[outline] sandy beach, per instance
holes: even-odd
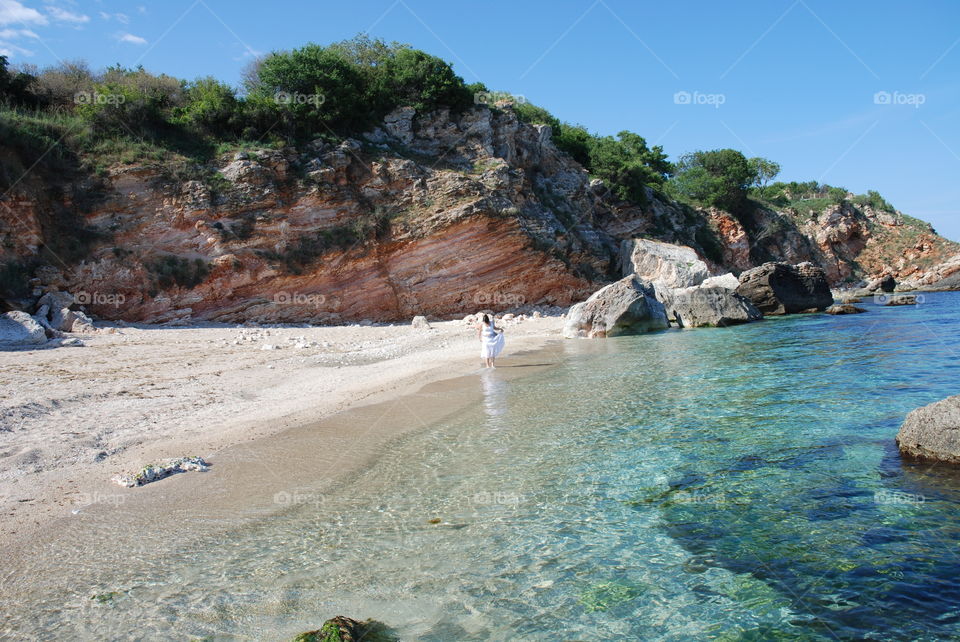
[[[218,451],[325,419],[339,412],[409,394],[429,383],[478,372],[480,364],[474,326],[459,321],[433,322],[428,330],[407,325],[319,327],[118,327],[113,331],[83,337],[85,347],[0,352],[0,538],[19,541],[70,512],[90,494],[118,489],[109,480],[116,473],[129,473],[159,459],[199,455],[216,463]],[[541,348],[560,337],[561,318],[547,316],[506,323],[507,346],[502,363],[509,366],[511,353]]]

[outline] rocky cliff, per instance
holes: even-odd
[[[499,310],[528,305],[569,305],[622,275],[622,241],[644,237],[694,247],[714,272],[739,272],[771,259],[819,264],[835,286],[888,273],[917,285],[930,285],[960,270],[960,247],[936,235],[929,226],[898,213],[879,212],[845,203],[812,216],[760,208],[747,217],[668,202],[651,191],[644,206],[616,201],[603,184],[552,145],[550,127],[522,124],[507,104],[496,109],[474,108],[456,116],[444,110],[420,116],[408,107],[388,115],[382,126],[358,140],[315,141],[306,147],[232,152],[182,178],[149,163],[115,166],[99,177],[29,173],[0,202],[0,260],[7,307],[26,307],[46,289],[68,290],[98,318],[162,322],[193,320],[339,323],[407,319],[421,313],[444,318],[486,308]]]

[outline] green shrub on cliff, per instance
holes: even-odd
[[[30,105],[36,103],[36,96],[29,90],[36,81],[36,77],[28,73],[10,70],[7,56],[0,54],[0,103],[9,106],[15,106]]]
[[[756,169],[741,152],[731,149],[721,149],[706,151],[698,151],[683,155],[677,165],[677,171],[671,182],[671,188],[674,194],[701,205],[715,207],[733,212],[741,211],[746,204],[748,188],[756,179]]]
[[[243,121],[240,103],[233,88],[210,77],[198,79],[186,86],[184,105],[176,108],[174,112],[175,120],[183,125],[192,126],[212,136],[217,136],[227,133],[236,137],[243,132]]]
[[[588,168],[592,174],[608,182],[612,190],[619,198],[640,203],[646,203],[646,187],[661,187],[674,169],[659,145],[649,149],[644,138],[632,132],[622,130],[617,137],[596,137],[589,143],[589,163]]]
[[[662,188],[667,178],[674,172],[674,168],[660,146],[648,147],[644,138],[630,131],[622,131],[615,137],[593,135],[583,127],[562,122],[545,109],[529,103],[514,104],[514,110],[521,121],[533,124],[545,124],[551,126],[553,143],[586,168],[593,176],[604,180],[618,198],[642,204],[646,202],[646,187]]]
[[[275,103],[271,110],[286,124],[288,134],[297,137],[308,137],[328,132],[347,134],[362,132],[374,126],[390,111],[399,106],[410,106],[424,112],[445,106],[459,111],[473,103],[473,94],[448,63],[439,58],[404,45],[361,37],[326,47],[313,44],[287,52],[274,52],[260,62],[250,83],[251,97],[259,110],[269,107],[270,99]]]
[[[790,181],[792,182],[775,182],[763,188],[754,188],[750,194],[775,207],[792,209],[804,215],[809,215],[821,212],[830,206],[850,202],[859,207],[870,207],[881,212],[895,213],[896,209],[877,192],[872,189],[865,194],[853,195],[845,188],[814,181],[802,182]]]

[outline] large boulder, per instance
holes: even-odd
[[[960,464],[960,395],[956,395],[914,410],[908,414],[897,435],[896,442],[901,453],[905,455],[924,460],[944,462],[954,464]]]
[[[47,340],[46,333],[44,327],[26,312],[18,311],[12,311],[0,315],[0,348],[28,346],[44,344]]]
[[[597,291],[584,302],[572,306],[567,314],[563,335],[568,338],[586,337],[597,338],[629,334],[636,334],[669,327],[664,306],[657,300],[653,287],[634,276],[629,276]]]
[[[657,298],[663,303],[669,320],[681,327],[702,327],[706,326],[723,327],[761,320],[764,316],[749,300],[730,289],[722,287],[699,287],[672,289],[656,287]]]
[[[765,315],[778,315],[825,309],[833,303],[833,299],[824,270],[808,262],[793,265],[777,262],[769,262],[744,272],[740,275],[737,293],[747,298]]]
[[[667,288],[683,288],[699,285],[710,276],[708,267],[692,248],[648,239],[637,239],[622,241],[621,256],[623,257],[622,274],[627,275],[635,274],[642,280]]]

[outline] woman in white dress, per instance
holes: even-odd
[[[481,342],[481,357],[484,361],[485,367],[494,368],[495,359],[500,353],[504,346],[504,338],[503,329],[496,327],[492,320],[487,314],[483,314],[481,323],[477,326],[478,336]]]

